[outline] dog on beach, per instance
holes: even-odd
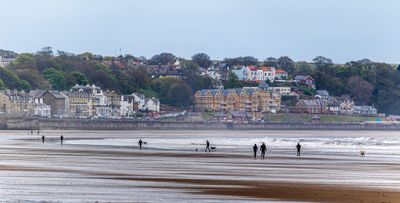
[[[360,156],[363,157],[365,156],[365,151],[363,150],[360,151]]]

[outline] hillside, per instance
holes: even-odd
[[[212,61],[207,54],[195,54],[191,60],[179,58],[169,53],[162,53],[149,59],[129,55],[114,57],[95,55],[91,53],[75,54],[59,51],[55,54],[49,46],[33,54],[23,53],[17,55],[15,60],[5,68],[0,69],[0,88],[21,89],[27,90],[32,89],[45,89],[68,90],[75,84],[95,84],[105,89],[111,89],[123,94],[128,94],[134,92],[140,92],[150,96],[160,97],[161,103],[179,107],[186,107],[191,105],[193,101],[192,96],[197,90],[204,88],[212,88],[217,84],[222,84],[226,87],[239,87],[256,84],[246,84],[230,76],[228,67],[236,65],[265,65],[283,69],[289,73],[289,78],[299,74],[310,75],[315,79],[317,89],[327,89],[333,96],[350,95],[358,105],[373,105],[381,112],[391,114],[400,114],[400,87],[400,73],[397,67],[390,64],[374,62],[367,59],[340,64],[334,64],[331,59],[323,57],[317,57],[311,62],[295,62],[288,57],[281,57],[277,59],[270,57],[261,62],[253,57],[228,58],[221,61]],[[217,81],[200,74],[200,67],[211,67],[228,80]],[[15,52],[1,50],[1,54],[11,54]],[[163,73],[156,75],[158,69],[164,69]],[[164,75],[169,72],[173,76]]]

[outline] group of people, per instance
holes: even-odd
[[[265,143],[263,142],[260,147],[261,155],[261,159],[265,159],[265,154],[267,150]],[[256,159],[258,150],[258,148],[256,144],[254,144],[253,149],[254,155],[254,159]],[[299,142],[296,146],[297,152],[297,156],[300,156],[301,146]]]
[[[265,155],[267,151],[267,148],[265,142],[263,142],[260,147],[261,157],[261,159],[265,159]],[[258,158],[257,157],[258,148],[257,144],[254,144],[253,149],[254,155],[254,159]],[[206,141],[206,147],[205,152],[209,152],[211,151],[210,148],[210,143],[207,139]],[[301,146],[299,142],[296,146],[297,152],[297,156],[300,156],[301,148]],[[196,150],[197,152],[197,149]]]
[[[62,146],[64,140],[64,136],[62,134],[60,137],[60,142]],[[45,143],[45,139],[46,139],[45,135],[42,135],[41,138],[42,143]],[[37,132],[38,136],[40,132],[38,130]],[[32,136],[33,135],[33,131],[31,131]]]

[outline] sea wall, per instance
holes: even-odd
[[[120,119],[110,120],[75,119],[25,118],[0,118],[0,129],[18,130],[55,129],[71,130],[75,129],[86,130],[400,130],[400,125],[375,123],[366,124],[358,123],[240,123],[229,123],[203,122],[176,122],[154,121],[137,121]]]

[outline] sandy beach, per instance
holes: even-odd
[[[397,132],[351,131],[45,131],[29,136],[27,131],[1,131],[0,136],[0,202],[149,202],[246,202],[250,201],[297,202],[400,202],[400,165],[398,161],[400,157],[400,137]],[[265,160],[253,159],[251,148],[253,144],[260,145],[263,141],[267,144],[267,156]],[[204,152],[205,140],[209,140],[212,146],[216,146],[216,152]],[[302,157],[296,157],[295,146],[299,141],[302,145]],[[142,151],[138,150],[137,142],[140,138],[147,143]],[[366,157],[359,157],[359,149],[366,150]],[[64,144],[60,144],[59,137],[62,133],[65,137]],[[41,144],[40,135],[46,135],[46,142]]]

